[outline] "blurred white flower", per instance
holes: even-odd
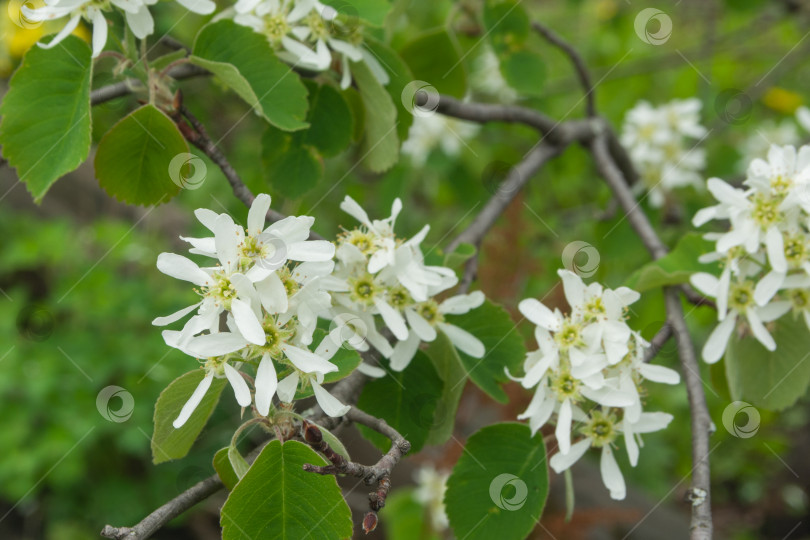
[[[401,150],[404,155],[408,155],[415,166],[420,167],[424,166],[431,152],[438,148],[447,155],[451,157],[456,157],[467,142],[463,142],[475,136],[481,128],[478,124],[452,118],[438,114],[415,115],[407,139],[402,145]]]
[[[441,532],[449,528],[449,522],[444,504],[444,495],[446,491],[449,472],[439,472],[431,466],[425,466],[417,470],[415,474],[417,487],[413,495],[415,500],[423,505],[428,512],[432,529],[436,532]]]

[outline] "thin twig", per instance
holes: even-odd
[[[672,326],[669,323],[665,323],[652,339],[650,342],[650,348],[645,352],[644,362],[648,363],[659,353],[661,349],[672,336],[673,332]]]
[[[91,105],[97,105],[144,89],[143,83],[136,79],[126,79],[126,80],[111,84],[92,91],[90,97],[91,101]],[[191,64],[183,64],[174,68],[168,75],[177,80],[181,80],[190,78],[210,75],[210,72],[198,66]]]
[[[585,94],[586,106],[586,113],[588,117],[593,117],[596,115],[595,96],[595,92],[587,66],[581,55],[576,51],[572,45],[550,29],[538,22],[533,22],[532,27],[549,42],[563,51],[569,58],[574,66],[579,80]]]

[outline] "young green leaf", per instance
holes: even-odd
[[[444,500],[449,520],[457,538],[465,538],[469,540],[488,540],[495,538],[502,540],[521,540],[527,537],[541,517],[548,493],[548,476],[545,447],[541,433],[532,438],[529,426],[513,423],[502,423],[485,427],[470,437],[448,481]]]
[[[372,380],[365,385],[358,401],[358,407],[372,415],[383,419],[411,443],[411,452],[418,452],[424,445],[430,432],[435,426],[436,405],[443,388],[443,383],[428,357],[423,352],[417,352],[413,359],[406,369],[400,372],[391,371],[383,378]],[[390,448],[391,441],[382,435],[364,426],[358,426],[363,436],[384,452]]]
[[[546,78],[546,66],[542,56],[527,50],[519,50],[502,55],[500,59],[500,71],[509,85],[520,93],[533,96],[543,96],[544,85]]]
[[[366,36],[365,41],[366,46],[379,61],[382,67],[388,75],[390,80],[385,89],[390,96],[397,110],[397,133],[399,140],[403,141],[407,139],[414,118],[412,112],[406,108],[402,98],[405,87],[415,79],[408,66],[396,52],[385,44]]]
[[[714,243],[704,239],[702,233],[690,232],[683,236],[672,251],[663,257],[645,265],[632,274],[625,285],[637,291],[642,292],[655,288],[688,282],[691,275],[697,272],[707,272],[711,273],[717,270],[717,265],[702,264],[697,260],[700,256],[714,250]]]
[[[262,138],[262,161],[265,177],[270,186],[286,197],[291,198],[299,197],[315,186],[323,174],[323,163],[320,157],[312,146],[301,143],[303,137],[286,133],[269,125]]]
[[[90,91],[92,70],[91,51],[85,42],[74,36],[69,36],[53,48],[31,47],[9,83],[9,88],[0,107],[0,142],[3,156],[17,171],[18,176],[38,203],[41,199],[57,179],[76,168],[87,158],[91,143]]]
[[[309,125],[305,121],[308,105],[306,88],[292,68],[277,59],[265,37],[244,26],[238,25],[231,20],[226,19],[204,26],[195,40],[191,62],[211,71],[233,90],[271,124],[282,130],[293,131],[305,128]]]
[[[310,145],[316,149],[325,157],[331,157],[337,155],[349,146],[354,128],[352,114],[348,104],[342,94],[331,85],[308,82],[306,86],[309,90],[311,104],[307,119],[310,124],[310,128],[303,132],[302,143]]]
[[[221,511],[222,536],[224,540],[242,540],[246,537],[267,540],[299,540],[305,538],[316,538],[343,539],[352,537],[351,511],[343,498],[334,476],[317,474],[303,470],[303,464],[327,465],[323,459],[307,446],[296,441],[287,441],[283,445],[275,439],[265,447],[245,475],[233,489]]]
[[[240,476],[236,473],[232,464],[229,458],[229,451],[231,447],[224,447],[216,452],[213,459],[213,466],[220,479],[229,491],[238,483]]]
[[[178,429],[174,428],[172,423],[177,417],[181,409],[205,375],[204,370],[199,369],[187,373],[174,380],[160,395],[155,405],[154,422],[154,431],[151,443],[153,463],[157,464],[184,457],[188,452],[210,417],[226,384],[226,380],[217,378],[213,380],[211,386],[198,406],[184,425]]]
[[[188,154],[188,146],[174,123],[162,112],[152,105],[145,105],[130,114],[113,126],[99,142],[94,163],[96,176],[101,186],[111,195],[123,201],[133,204],[146,205],[159,204],[167,201],[179,191],[180,185],[173,180],[169,169],[173,159],[182,154]]]
[[[807,360],[810,349],[810,332],[807,328],[802,317],[793,318],[789,313],[774,323],[774,327],[770,332],[777,345],[777,350],[770,352],[752,336],[740,338],[733,334],[726,352],[725,360],[726,374],[731,396],[734,400],[747,401],[755,406],[770,410],[780,410],[792,405],[807,392],[810,381],[810,364]]]
[[[455,419],[460,399],[466,384],[467,374],[456,349],[447,336],[442,332],[438,332],[438,336],[429,346],[425,353],[430,359],[443,383],[442,391],[437,402],[430,432],[426,443],[433,445],[442,444],[448,440],[452,434],[455,423]]]
[[[485,357],[478,359],[470,356],[460,351],[456,351],[471,380],[494,399],[502,403],[507,402],[507,396],[500,385],[509,381],[504,371],[504,367],[514,374],[519,371],[526,354],[526,350],[522,338],[510,316],[502,307],[487,300],[483,305],[463,315],[449,316],[447,322],[461,327],[480,339],[486,348]]]
[[[364,62],[356,62],[351,64],[352,75],[360,93],[365,110],[364,121],[365,131],[362,149],[366,166],[374,172],[382,172],[393,166],[399,160],[399,141],[396,130],[397,112],[392,99],[385,89],[377,80]]]

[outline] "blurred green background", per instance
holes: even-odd
[[[0,172],[0,538],[94,538],[105,523],[128,525],[211,472],[210,456],[228,441],[239,415],[236,405],[226,398],[189,456],[181,462],[152,466],[149,451],[154,401],[167,383],[194,367],[185,356],[166,347],[151,320],[189,304],[191,288],[156,271],[155,260],[161,251],[182,249],[177,235],[198,236],[203,231],[190,212],[200,206],[228,212],[243,221],[246,213],[215,166],[208,161],[205,184],[153,209],[129,208],[108,198],[96,185],[88,164],[58,182],[39,207],[34,205],[11,169]],[[687,0],[664,5],[616,0],[523,1],[528,12],[574,44],[592,68],[599,110],[619,129],[625,112],[643,98],[657,105],[675,98],[700,97],[703,123],[712,131],[703,144],[708,156],[706,175],[739,181],[748,148],[777,135],[775,127],[793,124],[796,107],[809,102],[806,90],[810,81],[810,2]],[[536,133],[518,126],[488,124],[450,156],[437,147],[419,167],[406,156],[386,174],[374,175],[357,166],[359,149],[325,161],[325,177],[300,200],[285,200],[283,184],[295,179],[270,177],[262,170],[261,139],[265,124],[215,80],[182,82],[186,104],[204,123],[252,190],[274,195],[274,207],[285,213],[316,215],[315,230],[328,238],[353,222],[337,208],[345,194],[354,197],[375,217],[387,216],[394,197],[402,197],[405,207],[396,228],[405,237],[431,223],[425,250],[440,252],[491,196],[492,171],[516,162],[536,141]],[[593,279],[615,288],[649,258],[620,212],[610,212],[610,195],[585,151],[573,146],[543,170],[509,208],[483,245],[479,281],[481,289],[513,312],[521,297],[534,296],[563,307],[562,290],[555,286],[563,248],[572,241],[584,241],[597,248],[601,261]],[[720,444],[712,459],[715,518],[720,538],[810,538],[808,513],[806,456],[810,448],[806,399],[781,414],[763,412],[758,436],[745,440],[729,436],[719,418],[730,401],[719,371],[702,366],[706,394],[717,429],[711,445]],[[651,385],[645,408],[671,412],[677,417],[667,430],[647,437],[637,469],[619,461],[632,488],[686,516],[687,506],[682,500],[691,466],[688,406],[683,386]],[[399,1],[400,17],[377,35],[398,48],[420,30],[444,26],[456,39],[471,81],[481,73],[480,1]],[[538,96],[516,100],[560,119],[582,117],[582,94],[567,59],[535,35],[529,45],[543,56],[546,71]],[[663,211],[642,206],[670,246],[689,229],[693,212],[712,203],[708,194],[690,188],[676,193],[677,203]],[[6,78],[44,29],[24,30],[3,17],[0,68]],[[673,20],[672,38],[658,47],[642,42],[633,28],[638,11],[650,6],[662,8]],[[216,515],[209,507],[192,519],[183,517],[159,538],[216,538]],[[632,324],[650,339],[664,322],[663,296],[653,292],[634,305]],[[552,504],[544,521],[553,533],[572,539],[588,534],[587,527],[609,530],[612,519],[595,511],[590,520],[566,526]],[[94,108],[94,131],[97,138],[138,103],[130,96]],[[505,410],[481,397],[493,420],[514,418],[531,397],[516,385],[509,389],[515,401]],[[688,309],[688,321],[699,346],[711,330],[714,313],[706,308]],[[170,35],[188,44],[206,19],[190,14]],[[155,8],[158,36],[172,28],[180,10],[162,3]],[[119,396],[98,408],[97,395],[108,386],[119,386],[132,396],[133,408]],[[657,362],[679,369],[674,344],[666,345]],[[496,103],[500,96],[472,86],[471,99]],[[728,91],[742,96],[729,117]],[[450,466],[457,452],[432,452]],[[121,412],[120,418],[105,419],[105,411]],[[794,125],[799,141],[809,137]],[[530,343],[529,325],[520,325]]]

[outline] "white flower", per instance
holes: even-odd
[[[518,98],[518,94],[506,81],[500,71],[500,62],[491,47],[485,46],[480,54],[473,63],[473,70],[470,77],[470,84],[477,92],[497,98],[502,103],[514,103]]]
[[[583,456],[590,447],[601,448],[600,470],[604,485],[608,488],[613,499],[622,500],[626,495],[626,484],[613,452],[611,445],[619,433],[623,433],[628,454],[632,467],[638,463],[638,445],[635,437],[639,434],[657,431],[665,428],[672,420],[673,416],[665,413],[643,413],[637,422],[631,424],[624,421],[617,422],[611,414],[593,410],[588,417],[581,431],[585,438],[573,444],[569,453],[558,452],[548,462],[555,472],[560,473],[569,468]]]
[[[174,428],[178,429],[185,424],[204,397],[210,387],[214,377],[220,378],[225,377],[231,385],[238,403],[241,407],[248,407],[251,403],[251,395],[249,387],[240,373],[225,360],[217,358],[209,358],[204,367],[206,374],[182,408],[178,416],[173,422]]]
[[[429,514],[432,530],[436,532],[440,532],[449,528],[449,522],[444,503],[444,495],[446,491],[449,473],[436,471],[432,466],[426,466],[418,469],[415,474],[415,478],[417,486],[413,494],[414,499],[425,507]]]
[[[61,31],[47,44],[39,44],[44,48],[54,47],[74,31],[81,18],[93,25],[92,46],[92,58],[98,57],[106,44],[108,31],[108,24],[103,11],[111,11],[113,7],[120,9],[124,14],[127,24],[137,38],[143,39],[154,32],[154,22],[147,6],[155,4],[158,0],[109,0],[109,2],[100,2],[96,0],[51,0],[43,7],[31,9],[25,4],[21,9],[27,19],[34,22],[58,19],[66,16],[71,17]],[[182,6],[196,13],[203,14],[212,13],[216,6],[211,0],[177,0]]]
[[[434,149],[440,148],[442,152],[451,157],[457,157],[463,146],[467,147],[465,140],[474,137],[480,129],[480,125],[469,122],[455,119],[438,114],[423,114],[414,116],[413,123],[410,128],[408,137],[401,147],[402,154],[409,156],[416,167],[424,166],[429,156]]]

